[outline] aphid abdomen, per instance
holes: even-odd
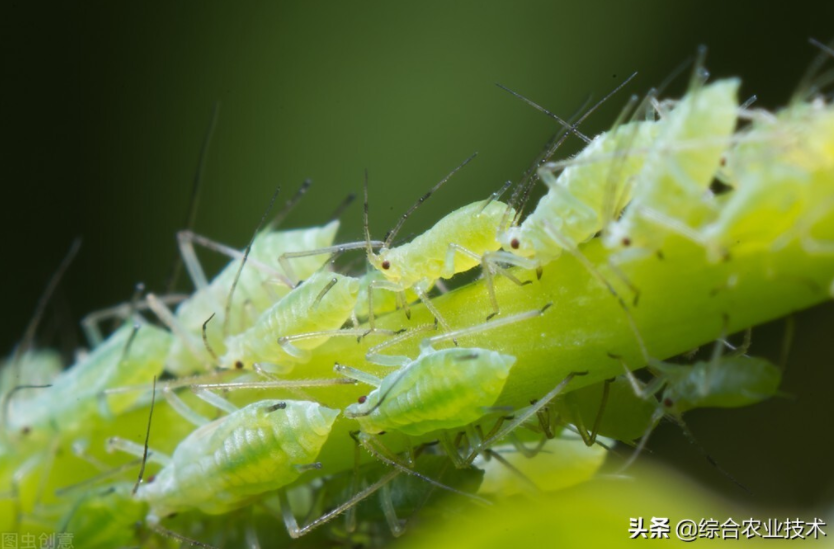
[[[346,416],[354,416],[375,407],[384,395],[384,400],[370,415],[356,417],[364,432],[377,433],[388,430],[396,430],[411,436],[417,436],[441,429],[451,429],[463,426],[475,421],[484,415],[484,408],[493,405],[500,394],[515,360],[513,356],[478,348],[466,349],[455,348],[431,352],[420,357],[405,369],[388,375],[380,387],[371,393],[362,405],[354,404],[346,409]]]
[[[159,518],[181,510],[198,509],[209,514],[221,514],[245,505],[253,498],[287,485],[300,476],[304,466],[313,463],[322,447],[339,412],[311,402],[264,400],[249,405],[227,416],[198,429],[181,442],[173,454],[171,464],[162,469],[153,481],[140,487],[136,497],[146,501],[151,505],[152,514]]]
[[[221,359],[221,366],[232,368],[240,361],[247,369],[254,363],[265,363],[288,366],[300,360],[288,354],[279,341],[282,337],[322,331],[338,330],[346,322],[355,306],[359,288],[359,280],[328,272],[318,272],[292,291],[287,296],[264,312],[250,329],[228,339],[228,351]],[[293,345],[302,350],[312,350],[327,341],[327,336],[296,340]]]

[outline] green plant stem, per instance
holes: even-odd
[[[640,289],[639,303],[632,307],[633,294],[622,284],[617,285],[651,357],[664,359],[690,350],[722,336],[790,314],[829,299],[828,289],[834,274],[834,256],[808,255],[796,241],[777,250],[772,246],[746,247],[744,252],[732,253],[726,262],[710,263],[702,246],[671,236],[662,251],[625,264],[622,269],[633,285]],[[546,266],[539,282],[532,271],[512,271],[522,280],[534,280],[523,287],[502,278],[496,280],[496,292],[502,316],[544,307],[549,302],[553,306],[542,316],[499,329],[460,338],[461,347],[486,347],[515,355],[518,359],[498,404],[519,408],[542,396],[572,372],[589,372],[571,381],[570,390],[623,374],[622,363],[609,355],[619,355],[632,370],[645,366],[635,335],[619,302],[575,257],[567,254]],[[299,377],[329,376],[336,361],[384,376],[389,370],[365,362],[364,355],[370,346],[384,339],[370,337],[360,343],[351,338],[334,338],[316,352],[312,362],[293,373]],[[492,310],[484,281],[480,280],[437,298],[433,302],[454,328],[483,323]],[[322,474],[330,474],[352,466],[350,430],[357,429],[356,423],[342,417],[334,427],[330,440],[318,459],[325,465]],[[378,326],[394,329],[429,324],[434,320],[423,306],[414,306],[408,322],[401,311],[379,319]],[[365,386],[328,388],[320,397],[329,406],[345,406],[370,390]],[[597,238],[581,248],[583,252],[613,283],[616,279],[607,266],[608,254]],[[410,341],[384,352],[414,357],[425,332]],[[814,232],[831,235],[834,230],[834,214],[817,225]],[[392,447],[403,447],[396,434],[387,437]]]

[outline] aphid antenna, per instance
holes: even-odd
[[[44,385],[19,385],[15,387],[3,396],[2,401],[2,421],[0,421],[0,425],[3,425],[3,433],[11,433],[11,427],[8,423],[9,417],[8,411],[13,397],[16,393],[22,390],[35,389],[43,389],[50,388],[52,384],[48,384]]]
[[[744,111],[745,111],[757,101],[758,99],[757,94],[756,96],[755,94],[751,96],[739,106],[739,111],[743,112]]]
[[[231,306],[234,293],[238,284],[240,277],[245,266],[255,240],[257,237],[264,222],[269,214],[280,191],[280,185],[274,192],[267,207],[258,224],[245,250],[239,267],[236,273],[224,306],[224,312],[223,333],[224,337],[228,337],[229,333],[229,326]]]
[[[500,199],[500,198],[512,184],[512,180],[507,180],[498,191],[493,192],[487,200],[485,200],[483,205],[479,213],[484,211],[491,203]]]
[[[337,207],[331,214],[328,218],[328,222],[331,222],[340,219],[343,214],[351,204],[355,201],[356,197],[356,193],[350,192],[345,198]]]
[[[507,229],[510,224],[514,225],[518,224],[536,181],[538,181],[538,168],[550,155],[555,154],[555,150],[564,142],[568,133],[568,129],[562,128],[550,138],[531,164],[525,171],[515,188],[499,225],[499,232]],[[571,124],[579,114],[587,107],[592,97],[588,95],[579,108],[572,113],[568,120]],[[515,207],[516,213],[510,221],[510,213]]]
[[[312,179],[306,178],[301,184],[294,195],[288,199],[284,206],[276,214],[270,222],[266,226],[266,230],[270,230],[278,227],[297,205],[307,192],[313,183]]]
[[[570,127],[573,129],[577,128],[584,120],[599,108],[604,103],[624,87],[636,77],[638,73],[634,72],[590,108],[575,122]],[[566,131],[550,148],[546,150],[544,155],[538,163],[541,164],[548,161],[563,143],[567,138],[570,132]],[[532,187],[537,179],[533,176],[527,184],[527,187],[522,198],[522,202],[519,206],[513,224],[517,224],[520,219],[521,213],[528,199]]]
[[[704,45],[699,45],[696,51],[693,69],[689,82],[688,93],[694,92],[700,89],[705,84],[709,77],[709,72],[706,68],[705,63],[707,51],[707,47]]]
[[[809,38],[809,43],[820,50],[819,54],[813,60],[799,82],[790,100],[790,104],[806,101],[819,91],[819,83],[815,82],[820,76],[820,71],[829,58],[834,57],[834,39],[828,46],[813,38]]]
[[[587,144],[591,142],[592,139],[586,136],[570,123],[547,109],[541,106],[519,93],[514,91],[507,87],[499,83],[494,84],[501,89],[509,93],[515,97],[523,101],[532,107],[557,121],[566,130],[576,136]]]
[[[400,218],[395,226],[386,235],[384,241],[384,247],[389,248],[393,240],[409,216],[415,211],[438,190],[442,186],[453,176],[477,156],[479,152],[476,152],[471,155],[436,184],[431,189],[418,199],[416,203],[411,206]]]
[[[36,305],[35,311],[26,328],[20,343],[15,348],[11,361],[11,366],[15,368],[15,372],[14,379],[19,379],[19,362],[22,357],[32,346],[37,329],[43,317],[47,305],[64,275],[79,251],[81,244],[81,238],[77,237],[72,242],[68,251],[55,272],[49,280],[45,288]]]
[[[216,313],[212,313],[211,316],[206,319],[202,326],[202,340],[205,347],[208,352],[212,357],[218,365],[220,363],[220,359],[216,352],[214,351],[209,343],[207,335],[207,326],[210,321],[214,318]]]
[[[214,103],[209,125],[205,134],[198,158],[198,163],[192,185],[191,194],[184,224],[185,230],[193,230],[196,220],[200,196],[203,185],[203,178],[209,150],[219,116],[220,106],[219,100]],[[175,252],[164,287],[166,293],[172,293],[175,287],[181,272],[183,264],[182,255]]]
[[[684,435],[690,443],[696,447],[705,459],[723,475],[729,480],[735,484],[740,488],[749,494],[753,494],[750,490],[730,473],[718,464],[716,460],[709,454],[697,440],[684,421],[679,417],[674,417],[673,420],[680,428]]]
[[[155,402],[156,386],[156,376],[153,377],[153,385],[152,396],[147,427],[141,466],[137,480],[132,489],[131,494],[135,496],[142,481],[148,456],[148,446],[151,429],[152,419]]]

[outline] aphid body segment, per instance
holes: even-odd
[[[125,325],[120,328],[82,360],[53,379],[49,388],[33,389],[34,395],[16,404],[7,420],[10,431],[32,442],[45,443],[57,436],[67,439],[78,433],[91,430],[93,425],[104,419],[120,414],[132,406],[141,395],[137,394],[104,395],[106,389],[145,382],[162,372],[164,360],[171,343],[170,333],[146,324],[136,327]]]
[[[570,165],[556,176],[553,165],[545,165],[538,170],[539,177],[548,187],[548,192],[539,202],[536,208],[519,226],[507,228],[498,235],[504,251],[493,255],[495,260],[532,268],[540,267],[559,257],[565,248],[573,249],[592,238],[612,220],[616,218],[631,199],[636,177],[644,165],[645,151],[654,145],[660,126],[656,121],[647,120],[620,125],[609,132],[599,135],[572,160]],[[531,261],[520,261],[512,256],[531,259]]]
[[[495,402],[502,391],[515,360],[513,356],[481,348],[454,348],[435,351],[425,347],[419,357],[401,369],[385,377],[380,386],[369,394],[362,404],[351,404],[345,411],[345,417],[357,419],[363,432],[373,434],[393,430],[412,436],[419,436],[436,430],[458,428],[480,419]]]
[[[227,368],[250,368],[256,363],[276,373],[287,373],[294,365],[309,359],[310,351],[321,345],[350,318],[355,306],[359,290],[359,280],[334,273],[322,271],[314,274],[262,314],[250,329],[227,340],[227,352],[220,358],[220,366]],[[298,335],[311,335],[322,331],[319,337],[305,337],[292,342],[282,339]]]
[[[642,251],[653,251],[659,249],[668,233],[674,232],[693,238],[694,230],[714,218],[717,209],[716,202],[709,189],[724,153],[729,147],[738,116],[737,91],[740,83],[738,79],[727,79],[704,85],[697,81],[685,96],[666,114],[661,113],[660,129],[636,179],[633,199],[620,218],[609,226],[605,238],[606,246],[617,248],[633,247]]]
[[[283,254],[327,247],[332,244],[340,223],[335,220],[321,227],[281,231],[263,231],[255,238],[245,266],[241,272],[229,311],[229,319],[225,318],[226,303],[240,265],[240,260],[231,261],[209,284],[201,285],[197,282],[197,290],[193,296],[183,302],[176,310],[176,319],[180,332],[171,347],[166,368],[177,375],[185,375],[206,370],[214,363],[202,341],[202,325],[210,316],[215,315],[206,332],[209,343],[216,352],[222,354],[225,350],[226,336],[240,333],[252,326],[261,313],[290,293],[291,286],[274,274],[283,272],[278,259]],[[313,275],[327,259],[326,255],[293,257],[292,264],[296,274],[305,279]],[[200,280],[199,275],[192,275],[195,281]]]
[[[152,482],[141,484],[135,496],[150,505],[149,522],[154,523],[171,514],[196,508],[207,514],[222,514],[243,506],[264,493],[282,488],[295,480],[314,462],[327,438],[339,411],[323,407],[315,402],[264,400],[249,405],[196,430],[178,445],[169,464],[162,468]]]

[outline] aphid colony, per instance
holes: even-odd
[[[692,408],[745,406],[777,394],[781,372],[773,363],[746,356],[746,346],[727,354],[718,343],[710,361],[687,366],[652,359],[632,316],[638,292],[624,273],[630,261],[660,252],[667,238],[683,237],[699,244],[713,261],[732,261],[732,256],[797,238],[813,253],[829,253],[834,246],[816,236],[815,223],[834,209],[834,108],[812,88],[776,115],[738,105],[738,79],[709,82],[699,57],[685,97],[676,101],[658,99],[656,92],[631,100],[611,130],[589,139],[578,128],[594,107],[572,124],[556,116],[562,131],[503,203],[500,191],[451,213],[408,242],[394,246],[394,238],[413,207],[382,242],[370,239],[367,173],[365,177],[365,241],[337,244],[338,219],[319,227],[285,230],[269,224],[242,252],[185,231],[180,236],[181,254],[196,290],[183,300],[148,293],[111,312],[122,324],[104,339],[96,323],[107,315],[96,313],[86,325],[92,349],[62,372],[49,350],[33,350],[29,334],[2,372],[3,426],[0,453],[3,531],[30,529],[73,532],[79,546],[168,546],[168,537],[204,546],[265,545],[263,520],[282,521],[291,537],[298,537],[344,514],[345,524],[331,528],[330,536],[379,540],[378,524],[384,521],[395,536],[435,491],[452,492],[450,500],[465,505],[490,503],[478,492],[484,470],[489,471],[482,494],[492,495],[564,484],[523,474],[536,463],[559,458],[557,448],[575,433],[590,448],[601,435],[643,447],[655,425],[665,416],[685,427],[680,416]],[[519,409],[500,405],[505,385],[523,365],[524,355],[501,342],[506,331],[540,332],[555,308],[544,301],[526,312],[498,299],[494,286],[504,277],[520,292],[533,292],[543,269],[567,251],[588,273],[593,284],[603,283],[627,318],[645,362],[629,365],[612,353],[613,373],[576,369],[555,385],[525,396],[530,405]],[[480,267],[492,312],[476,324],[462,325],[436,305],[437,281]],[[192,246],[197,243],[233,258],[212,281],[204,274]],[[369,266],[366,273],[335,272],[330,256],[352,249],[363,250]],[[573,158],[552,162],[557,147],[571,135],[588,142]],[[612,251],[608,263],[597,264],[584,254],[583,245],[596,238]],[[598,448],[566,457],[595,470],[602,461]],[[548,191],[525,217],[522,213],[534,183],[540,179]],[[248,514],[241,532],[204,515]],[[779,214],[763,233],[751,220],[763,211]],[[629,370],[647,365],[653,379],[644,385]],[[719,195],[709,189],[716,178],[731,190]],[[421,199],[421,203],[469,161],[471,156]],[[357,505],[378,492],[379,507]],[[466,344],[475,335],[492,345]],[[145,468],[154,474],[132,484]],[[624,300],[620,286],[636,294]],[[739,119],[750,122],[738,132]]]

